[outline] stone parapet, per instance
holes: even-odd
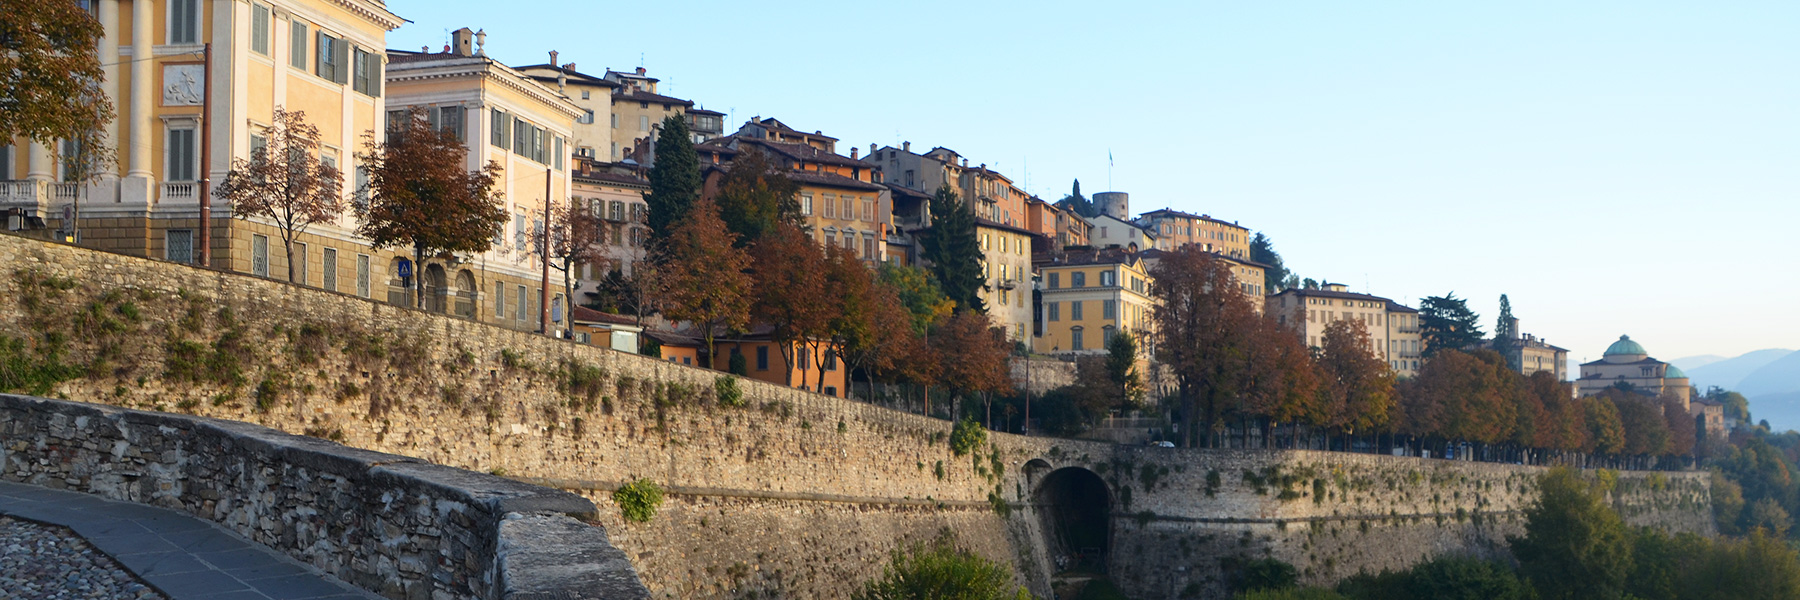
[[[594,517],[596,505],[578,495],[389,454],[362,450],[245,423],[0,394],[0,478],[175,509],[213,521],[355,585],[391,598],[648,598],[648,593],[624,554],[610,544],[604,530],[572,517]]]

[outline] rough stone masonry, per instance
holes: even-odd
[[[1067,553],[1047,483],[1055,473],[1092,473],[1105,489],[1106,565],[1128,594],[1147,598],[1216,595],[1232,560],[1272,555],[1296,564],[1308,582],[1328,582],[1360,570],[1400,566],[1445,552],[1497,552],[1532,492],[1538,468],[1336,453],[1216,451],[1133,447],[996,434],[974,454],[957,456],[946,443],[951,424],[879,407],[286,283],[0,235],[0,334],[17,341],[48,372],[67,374],[38,392],[82,401],[235,420],[564,489],[595,500],[599,522],[657,597],[718,598],[761,596],[839,598],[880,572],[892,549],[951,530],[967,548],[1015,567],[1019,582],[1046,596],[1050,572]],[[1690,474],[1625,473],[1618,500],[1635,522],[1708,532],[1706,479]],[[650,478],[671,492],[649,523],[626,522],[609,491],[635,478]]]

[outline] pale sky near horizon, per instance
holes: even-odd
[[[551,49],[586,73],[646,66],[667,93],[728,113],[727,131],[756,114],[840,138],[840,149],[911,141],[917,151],[943,145],[1005,173],[1048,201],[1061,198],[1078,177],[1085,192],[1129,191],[1133,212],[1169,207],[1231,220],[1268,235],[1294,272],[1404,302],[1452,291],[1469,300],[1491,335],[1500,294],[1507,293],[1524,330],[1570,350],[1571,363],[1594,359],[1623,333],[1661,359],[1800,346],[1800,109],[1800,2],[1782,2],[1220,2],[1143,3],[743,2],[601,3],[566,1],[388,0],[389,9],[413,21],[388,36],[392,49],[441,48],[458,26],[487,30],[487,53],[512,65],[544,63]]]

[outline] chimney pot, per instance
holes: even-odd
[[[567,71],[576,71],[576,63],[571,62],[566,64],[562,68]]]
[[[549,64],[554,68],[558,62],[559,53],[555,50],[549,50]]]
[[[859,148],[853,147],[850,150],[850,158],[854,160],[854,159],[858,159],[859,153]]]
[[[910,141],[903,141],[902,151],[910,152]]]
[[[643,75],[646,73],[646,69],[641,66],[636,68],[635,72],[639,75]]]
[[[869,153],[871,156],[875,155],[877,151],[877,146],[875,143],[871,143]]]

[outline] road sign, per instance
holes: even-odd
[[[403,279],[408,279],[412,277],[413,271],[413,262],[407,259],[403,259],[398,263],[397,270],[397,274]]]

